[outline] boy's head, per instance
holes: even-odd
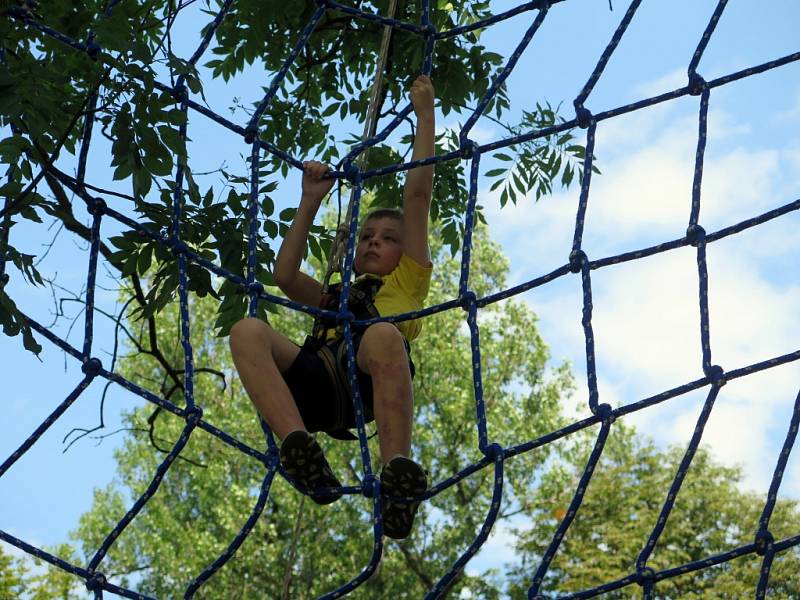
[[[403,230],[404,220],[402,211],[398,209],[386,208],[379,208],[369,213],[364,222],[359,233],[358,242],[355,252],[355,262],[354,266],[357,273],[362,274],[367,273],[380,276],[388,275],[398,264],[403,252]]]

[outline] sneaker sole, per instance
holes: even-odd
[[[308,434],[298,435],[305,432],[293,432],[283,442],[280,449],[280,460],[286,475],[306,488],[308,494],[316,504],[324,505],[334,502],[342,496],[341,492],[317,493],[316,490],[322,488],[340,488],[341,484],[332,471],[318,443]]]
[[[394,457],[383,470],[381,474],[381,484],[383,496],[407,497],[420,496],[427,490],[427,477],[423,469],[416,463],[410,459],[403,457]],[[420,501],[400,502],[384,497],[383,516],[384,534],[388,537],[395,539],[406,539],[410,534]]]

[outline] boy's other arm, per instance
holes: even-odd
[[[278,286],[291,300],[312,306],[319,306],[322,293],[322,285],[315,279],[300,271],[300,267],[304,253],[310,229],[322,200],[333,184],[333,180],[323,180],[322,176],[328,171],[328,167],[317,162],[304,162],[303,192],[300,203],[292,223],[281,244],[276,260],[273,275]]]
[[[430,261],[430,252],[428,244],[428,226],[429,212],[432,194],[434,167],[428,164],[427,166],[414,168],[407,173],[403,196],[404,230],[404,252],[421,265],[428,265]],[[412,161],[428,158],[435,155],[434,89],[430,79],[422,74],[414,82],[411,89],[411,98],[417,118],[417,127],[414,143]]]

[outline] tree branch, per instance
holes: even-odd
[[[398,543],[396,545],[400,550],[409,568],[423,583],[428,589],[432,589],[435,585],[436,582],[431,579],[420,564],[418,557],[414,556],[409,549],[406,542]]]
[[[286,565],[284,570],[282,588],[281,600],[289,600],[289,595],[292,578],[292,569],[294,564],[297,548],[298,541],[302,530],[303,514],[303,509],[306,496],[300,494],[300,502],[298,506],[295,523],[293,529],[292,538]]]

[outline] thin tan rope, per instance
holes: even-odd
[[[370,102],[364,129],[361,140],[364,141],[375,135],[377,124],[384,73],[393,28],[387,24],[384,28],[378,66],[375,79],[372,85]],[[343,275],[348,236],[355,190],[351,189],[345,220],[340,221],[332,247],[323,283],[323,293],[327,293],[332,273],[337,272]],[[356,158],[359,169],[365,168],[369,147]],[[396,10],[397,0],[391,0],[388,10],[388,18],[393,18]]]

